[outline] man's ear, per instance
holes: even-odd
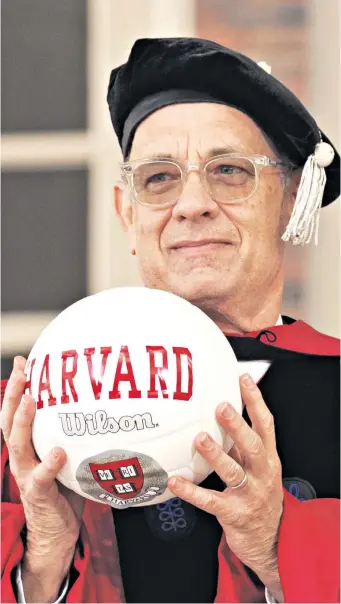
[[[113,188],[114,206],[115,213],[120,222],[123,229],[128,235],[130,249],[132,254],[135,255],[136,251],[136,243],[135,228],[133,208],[126,189],[122,183],[116,184]]]
[[[290,194],[289,203],[289,207],[290,217],[293,210],[295,202],[302,175],[302,169],[298,169],[291,173]]]
[[[281,209],[280,231],[281,235],[284,233],[290,220],[293,210],[295,203],[300,182],[302,173],[302,169],[297,169],[289,174],[285,175],[285,192]]]

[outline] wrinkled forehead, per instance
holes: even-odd
[[[247,154],[258,154],[273,155],[273,151],[266,137],[258,126],[249,116],[237,109],[223,104],[207,103],[182,103],[164,107],[156,111],[146,118],[138,127],[135,134],[130,155],[130,160],[156,156],[169,156],[181,158],[194,157],[204,158],[226,152],[239,152]]]

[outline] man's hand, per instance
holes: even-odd
[[[252,424],[252,429],[246,422],[231,406],[225,403],[217,407],[217,420],[235,442],[228,455],[205,433],[199,434],[194,441],[198,451],[210,464],[213,469],[227,485],[231,487],[239,485],[247,473],[247,479],[244,485],[234,490],[228,488],[222,493],[199,487],[180,477],[172,477],[167,484],[174,494],[201,509],[216,516],[223,529],[227,543],[231,550],[243,563],[254,571],[278,601],[284,601],[277,566],[277,539],[283,508],[283,497],[281,464],[277,453],[273,417],[267,407],[258,388],[249,376],[243,376],[240,381],[242,397]]]
[[[22,572],[26,602],[46,602],[55,599],[61,583],[67,573],[73,557],[76,542],[79,534],[81,518],[85,500],[67,489],[58,487],[55,479],[66,461],[66,455],[62,448],[55,448],[40,462],[35,453],[32,444],[32,423],[35,413],[35,401],[31,396],[23,395],[26,379],[24,372],[25,359],[17,356],[5,393],[1,414],[1,425],[9,453],[10,470],[18,486],[25,513],[27,532],[27,542]]]

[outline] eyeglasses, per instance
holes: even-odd
[[[237,154],[224,154],[200,163],[184,162],[162,158],[138,160],[121,164],[121,172],[123,181],[128,184],[136,201],[145,206],[159,208],[175,205],[181,196],[190,172],[198,172],[205,189],[211,198],[216,202],[224,204],[239,203],[246,200],[252,196],[258,187],[260,169],[266,167],[288,169],[287,163],[262,155],[245,156]]]

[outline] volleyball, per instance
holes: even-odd
[[[164,291],[139,287],[122,287],[104,291],[76,302],[59,314],[45,329],[34,344],[26,364],[26,392],[34,396],[36,407],[32,437],[37,456],[41,459],[55,446],[63,447],[67,455],[67,462],[57,477],[59,481],[82,496],[120,509],[159,503],[174,496],[166,485],[172,475],[180,475],[198,484],[212,471],[209,465],[194,448],[193,441],[198,432],[207,431],[227,453],[233,443],[224,434],[216,419],[215,411],[218,404],[227,401],[241,414],[242,410],[237,361],[230,345],[220,329],[197,307],[180,297]]]

